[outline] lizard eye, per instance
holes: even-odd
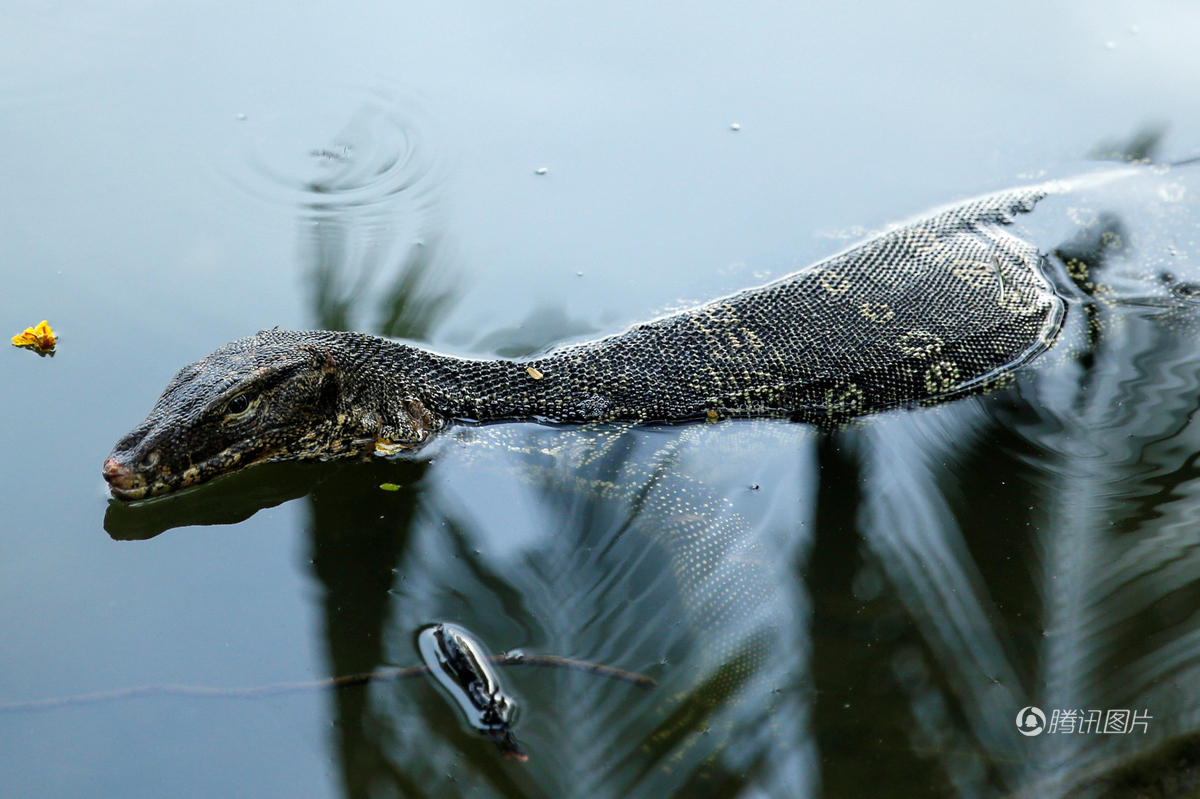
[[[233,397],[226,405],[225,412],[227,416],[237,416],[246,412],[249,408],[251,404],[250,398],[245,394],[240,394]]]

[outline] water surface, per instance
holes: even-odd
[[[1000,9],[937,3],[868,9],[610,4],[594,7],[366,4],[335,8],[85,3],[57,10],[19,1],[0,32],[0,168],[8,187],[0,227],[0,316],[11,335],[45,317],[63,334],[53,360],[13,350],[0,357],[0,438],[8,456],[0,516],[1,704],[142,686],[257,687],[418,663],[416,631],[440,619],[463,625],[491,647],[585,659],[654,676],[654,692],[568,670],[504,670],[529,762],[505,761],[428,680],[240,699],[155,692],[136,698],[0,714],[0,780],[6,796],[950,796],[1061,795],[1162,747],[1177,755],[1200,726],[1193,688],[1198,657],[1195,336],[1152,304],[1102,309],[1114,322],[1059,361],[988,397],[885,415],[831,435],[777,422],[585,433],[518,424],[449,436],[416,461],[262,468],[149,508],[110,507],[98,470],[112,443],[140,420],[174,370],[230,339],[272,326],[349,328],[414,339],[439,349],[477,355],[529,353],[783,275],[895,220],[980,192],[1096,167],[1089,155],[1129,149],[1138,132],[1161,130],[1148,154],[1165,161],[1197,154],[1196,11],[1172,4],[1014,3]],[[1110,191],[1087,203],[1050,205],[1025,231],[1051,249],[1106,211],[1147,244],[1112,260],[1114,281],[1153,271],[1196,268],[1194,192],[1169,219],[1153,198]],[[1148,735],[1018,735],[1013,718],[1023,707],[1148,709]],[[715,547],[698,566],[675,530],[708,530]],[[606,496],[601,482],[642,489]]]

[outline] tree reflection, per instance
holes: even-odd
[[[837,715],[836,709],[818,702],[817,733],[823,752],[837,751],[835,742],[883,735],[897,717],[908,730],[909,749],[922,758],[904,758],[908,791],[945,775],[939,794],[1057,796],[1105,791],[1105,795],[1135,795],[1131,784],[1178,796],[1195,759],[1183,757],[1171,768],[1150,753],[1166,739],[1194,736],[1195,696],[1178,688],[1193,681],[1200,666],[1200,630],[1193,611],[1200,586],[1200,542],[1190,521],[1196,510],[1194,463],[1200,432],[1192,423],[1200,393],[1194,362],[1198,333],[1195,311],[1171,297],[1173,284],[1198,266],[1173,258],[1165,269],[1176,223],[1194,212],[1133,192],[1139,225],[1100,209],[1075,221],[1083,228],[1056,256],[1059,267],[1081,290],[1056,351],[1009,390],[916,417],[892,417],[847,433],[852,470],[843,480],[864,486],[847,525],[858,531],[859,545],[843,547],[840,565],[862,558],[856,573],[843,579],[840,597],[859,580],[875,587],[869,592],[904,609],[876,610],[882,628],[870,640],[877,676],[891,686],[877,694],[866,717]],[[1014,720],[1022,706],[1039,705],[1049,718],[1055,709],[1148,709],[1155,718],[1146,734],[1016,734]],[[841,769],[843,757],[825,757],[823,775],[835,793],[864,791],[862,770]],[[837,615],[860,619],[873,598]],[[835,738],[820,725],[830,716],[841,733]],[[828,560],[809,574],[829,573]]]
[[[526,647],[654,674],[663,688],[646,695],[575,672],[505,673],[523,709],[519,732],[531,758],[526,765],[500,760],[490,743],[471,732],[428,681],[334,692],[334,743],[345,797],[492,795],[1062,796],[1169,790],[1192,771],[1199,705],[1189,686],[1200,676],[1200,539],[1197,532],[1200,378],[1193,366],[1199,331],[1193,291],[1200,269],[1175,236],[1196,218],[1195,196],[1164,190],[1175,177],[1148,175],[1114,193],[1103,189],[1052,212],[1072,225],[1065,243],[1058,227],[1048,262],[1071,305],[1056,347],[1003,389],[936,408],[892,412],[833,432],[782,423],[576,430],[520,425],[457,429],[417,459],[251,472],[204,489],[248,497],[217,521],[232,521],[301,492],[309,497],[308,535],[330,676],[414,663],[416,631],[435,620],[459,622],[491,647]],[[310,249],[307,267],[315,324],[427,340],[454,300],[436,204],[420,193],[399,192],[384,207],[336,203],[337,192],[315,188],[305,222]],[[1154,716],[1148,735],[1019,735],[1013,719],[1031,704],[1043,708],[1147,708]],[[205,502],[182,495],[172,514],[109,512],[122,537],[145,537],[205,512]],[[496,344],[519,352],[532,342],[516,334]]]

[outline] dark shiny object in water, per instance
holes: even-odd
[[[488,657],[478,643],[462,628],[452,624],[441,623],[422,629],[418,635],[418,648],[421,656],[435,678],[459,705],[471,726],[491,738],[505,756],[523,761],[529,758],[516,739],[512,729],[516,713],[516,704],[503,690]]]

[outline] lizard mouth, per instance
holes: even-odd
[[[114,457],[110,457],[104,463],[101,473],[108,484],[109,490],[114,497],[125,500],[139,499],[147,494],[149,489],[144,478],[136,473],[132,467]]]
[[[360,442],[359,446],[336,451],[314,450],[310,452],[298,453],[277,449],[258,449],[241,445],[234,445],[198,463],[192,463],[182,470],[173,470],[154,459],[152,466],[144,470],[135,469],[116,455],[110,456],[103,465],[102,474],[113,497],[127,502],[170,493],[224,476],[261,462],[286,459],[327,459],[361,453],[365,448]]]
[[[182,487],[187,483],[169,483],[160,478],[153,482],[148,482],[144,476],[122,469],[118,470],[110,467],[111,459],[106,462],[102,473],[108,484],[108,490],[114,498],[125,501],[132,501],[167,493]]]
[[[240,453],[230,457],[230,453],[226,452],[198,467],[192,466],[177,474],[165,468],[152,468],[146,471],[137,470],[113,456],[104,462],[102,474],[113,497],[126,502],[169,493],[210,479],[230,469],[210,469],[213,464],[245,466],[255,461],[251,459],[244,459]]]
[[[143,498],[149,494],[149,487],[144,486],[130,489],[125,489],[110,485],[108,490],[115,498],[126,501],[131,501]]]

